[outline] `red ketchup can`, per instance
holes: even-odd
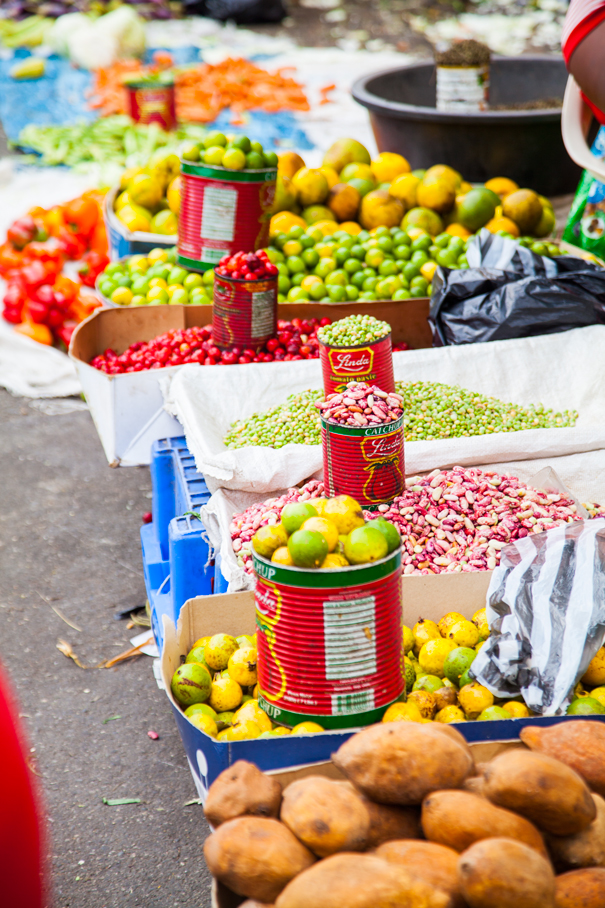
[[[252,281],[229,278],[215,273],[213,300],[212,331],[213,342],[220,348],[238,347],[255,349],[262,346],[269,338],[275,336],[277,329],[277,278],[269,278]]]
[[[389,424],[358,427],[336,424],[321,417],[325,494],[329,497],[345,494],[354,498],[363,508],[372,509],[381,504],[389,503],[405,491],[404,439],[403,416]]]
[[[274,721],[291,727],[303,721],[315,721],[327,729],[356,728],[380,721],[387,707],[405,692],[405,678],[401,589],[401,553],[398,549],[384,559],[368,564],[333,570],[300,569],[276,564],[254,554],[258,665],[259,703]]]
[[[204,271],[214,267],[223,256],[241,250],[253,251],[268,244],[271,209],[274,201],[277,172],[276,168],[236,171],[217,166],[181,161],[182,184],[179,223],[178,263],[188,269]]]
[[[142,80],[138,82],[129,82],[125,83],[128,100],[128,111],[133,121],[145,124],[156,123],[166,131],[174,130],[177,124],[174,81],[170,82],[159,83]]]
[[[365,382],[377,386],[388,393],[396,390],[393,369],[391,333],[375,341],[362,345],[349,347],[331,346],[319,341],[319,348],[325,394],[342,391],[347,383],[351,381]]]

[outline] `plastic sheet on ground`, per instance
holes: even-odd
[[[408,475],[456,465],[494,464],[559,457],[602,449],[605,467],[605,326],[594,326],[558,334],[473,345],[408,351],[394,354],[395,380],[444,382],[524,406],[541,403],[548,408],[578,410],[579,416],[575,427],[544,429],[405,443],[406,471]],[[217,369],[190,365],[179,371],[165,390],[166,408],[182,422],[190,449],[212,492],[220,488],[255,491],[259,496],[298,484],[322,468],[321,446],[290,444],[280,449],[261,447],[227,450],[222,441],[232,422],[284,402],[289,394],[322,386],[318,360],[290,362],[287,367],[273,364],[258,364]]]
[[[51,347],[40,344],[15,332],[0,318],[0,385],[16,396],[34,398],[65,397],[80,394],[81,388],[74,366],[65,354]]]

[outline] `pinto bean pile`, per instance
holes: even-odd
[[[315,406],[321,411],[321,416],[330,423],[360,427],[388,424],[397,420],[403,415],[403,398],[394,392],[388,393],[375,386],[371,386],[366,383],[352,381],[347,384],[343,392],[329,394],[325,400],[317,402]]]

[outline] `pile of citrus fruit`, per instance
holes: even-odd
[[[329,570],[370,563],[384,558],[399,548],[401,544],[399,533],[393,525],[381,517],[365,522],[361,506],[351,496],[341,495],[333,498],[317,498],[289,503],[284,506],[279,523],[263,525],[255,534],[252,540],[252,546],[256,555],[286,567]]]
[[[275,168],[278,163],[278,156],[273,152],[265,151],[261,143],[250,140],[246,135],[235,135],[227,136],[220,132],[216,131],[208,134],[202,142],[194,142],[188,143],[181,149],[181,157],[185,162],[217,166],[229,170],[239,171],[244,170],[258,170],[266,168]]]
[[[258,703],[256,634],[234,636],[220,633],[200,638],[194,642],[183,664],[175,671],[171,683],[172,694],[184,711],[185,715],[199,730],[220,741],[233,741],[272,737],[283,735],[304,735],[322,732],[323,728],[315,722],[303,722],[291,729],[274,725]]]
[[[180,204],[180,162],[177,154],[167,154],[161,149],[154,154],[145,167],[125,170],[122,175],[118,192],[114,202],[114,210],[117,218],[131,232],[139,231],[169,236],[176,236],[178,231],[178,215]]]
[[[482,186],[473,186],[448,165],[438,164],[426,170],[412,170],[406,159],[398,154],[383,151],[373,161],[366,148],[354,139],[342,138],[328,148],[320,168],[308,168],[301,157],[292,151],[279,156],[277,189],[273,229],[285,232],[292,226],[318,225],[328,233],[337,222],[352,233],[379,227],[421,228],[433,237],[445,232],[465,238],[484,227],[495,233],[502,231],[512,236],[548,237],[555,227],[555,216],[549,200],[505,177],[495,177]]]
[[[134,255],[122,261],[109,264],[97,279],[97,288],[105,297],[118,306],[132,306],[174,304],[212,305],[212,284],[214,276],[214,271],[207,271],[202,275],[195,272],[190,272],[176,264],[176,247],[169,249],[155,248],[145,255],[141,254]]]

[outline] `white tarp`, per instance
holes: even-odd
[[[407,475],[455,465],[494,464],[560,457],[583,452],[605,450],[605,326],[594,326],[551,335],[481,344],[408,351],[394,354],[395,379],[433,381],[453,384],[523,406],[540,403],[556,410],[575,409],[580,413],[575,427],[541,429],[430,441],[408,442],[405,449]],[[319,361],[291,361],[287,367],[277,364],[254,364],[224,368],[185,366],[164,389],[167,409],[182,422],[190,449],[212,492],[220,488],[255,492],[260,499],[277,489],[294,486],[322,469],[321,446],[290,444],[280,449],[257,447],[228,450],[222,441],[232,422],[286,401],[288,394],[322,386]]]

